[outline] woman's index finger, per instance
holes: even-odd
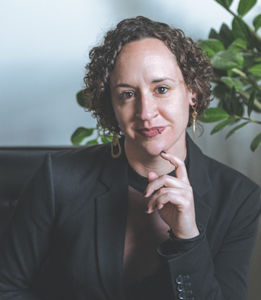
[[[175,169],[176,177],[184,182],[189,183],[189,181],[186,168],[184,161],[183,161],[179,158],[169,153],[160,152],[162,153],[160,155],[166,160],[168,160],[171,164],[175,166]]]

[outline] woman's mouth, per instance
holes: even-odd
[[[141,134],[141,135],[145,137],[152,138],[162,133],[165,129],[165,127],[154,127],[150,128],[144,128],[136,130]]]

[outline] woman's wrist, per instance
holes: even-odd
[[[172,242],[187,241],[194,241],[201,238],[201,237],[205,235],[205,231],[203,227],[200,223],[196,223],[198,234],[193,236],[193,234],[189,235],[192,237],[181,238],[177,236],[174,234],[172,229],[169,230],[169,237]]]
[[[185,239],[185,240],[193,238],[198,236],[199,234],[200,236],[200,232],[196,223],[195,223],[193,227],[191,229],[185,230],[187,231],[182,233],[180,232],[176,229],[177,228],[171,226],[170,228],[173,233],[177,238],[181,239]]]

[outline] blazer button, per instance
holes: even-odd
[[[184,290],[184,286],[185,285],[181,284],[180,285],[179,284],[177,288],[179,292],[185,291]]]
[[[183,283],[183,279],[182,275],[179,275],[176,279],[176,283],[178,284],[182,284]]]
[[[182,293],[179,293],[178,297],[179,295],[179,299],[186,299],[186,293],[184,292],[180,292]]]

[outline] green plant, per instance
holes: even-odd
[[[261,121],[251,119],[250,116],[253,111],[261,114],[261,88],[260,84],[261,76],[261,38],[257,32],[261,25],[261,13],[253,19],[253,30],[243,19],[244,15],[248,13],[253,7],[258,0],[240,0],[236,15],[230,8],[233,0],[215,0],[234,16],[231,30],[227,25],[223,23],[219,32],[211,29],[208,40],[202,40],[197,43],[208,55],[214,68],[214,76],[211,81],[214,87],[213,92],[214,96],[219,100],[218,107],[206,109],[199,119],[203,122],[209,123],[221,121],[213,129],[211,134],[218,132],[230,125],[236,125],[226,136],[226,139],[250,123],[261,124]],[[253,140],[250,147],[254,152],[261,143],[261,132]],[[246,109],[249,117],[243,117]],[[239,124],[240,120],[245,122]]]
[[[79,145],[83,143],[86,145],[92,145],[111,142],[113,137],[113,136],[105,131],[102,135],[100,132],[103,132],[103,128],[99,125],[98,128],[90,128],[80,127],[75,130],[71,137],[71,141],[73,145]],[[76,94],[76,98],[79,105],[87,109],[89,108],[88,105],[88,99],[85,99],[83,95],[83,91],[80,91]],[[87,142],[85,142],[85,139],[94,135],[93,139]]]
[[[219,32],[211,29],[208,40],[202,40],[197,43],[206,53],[211,60],[214,70],[214,76],[211,81],[214,87],[213,92],[214,96],[219,100],[218,107],[214,107],[206,109],[199,119],[203,122],[208,123],[221,121],[213,129],[211,134],[218,132],[230,125],[237,125],[228,132],[226,139],[250,123],[261,124],[261,121],[253,120],[250,116],[253,111],[261,113],[261,39],[257,32],[261,25],[261,13],[253,19],[253,29],[242,19],[253,7],[258,0],[240,0],[236,14],[229,8],[234,0],[215,0],[234,16],[231,30],[226,24],[222,24]],[[95,144],[109,142],[112,140],[112,136],[107,133],[100,135],[101,127],[95,128],[87,128],[81,127],[76,129],[71,138],[72,143],[75,145],[83,144],[85,139],[96,133],[96,137],[85,144]],[[253,140],[250,147],[253,152],[261,143],[261,132]],[[88,100],[84,99],[81,91],[77,93],[77,101],[80,106],[85,107]],[[246,109],[249,117],[243,117]]]

